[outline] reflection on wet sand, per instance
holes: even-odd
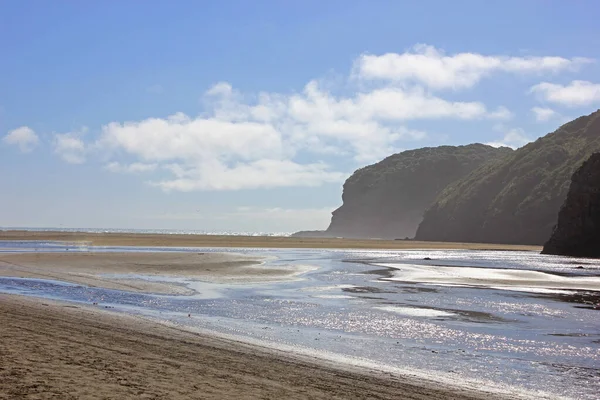
[[[0,278],[0,292],[52,297],[87,304],[98,303],[98,307],[113,307],[119,311],[155,318],[190,329],[206,329],[239,337],[243,340],[260,340],[270,347],[291,345],[310,350],[320,357],[332,355],[371,362],[386,368],[402,368],[430,378],[508,387],[512,393],[536,393],[529,397],[544,398],[543,392],[551,391],[553,396],[591,398],[597,394],[597,373],[600,362],[600,319],[592,304],[599,300],[600,292],[589,289],[564,288],[563,282],[594,283],[600,265],[588,259],[584,270],[576,269],[563,258],[544,256],[531,252],[423,251],[385,251],[265,250],[231,249],[246,255],[267,257],[269,261],[261,268],[286,271],[289,265],[311,265],[313,269],[302,269],[302,279],[259,283],[244,282],[200,284],[194,279],[178,278],[177,282],[198,292],[195,296],[171,296],[89,287],[81,284],[65,285],[59,282],[37,279]],[[183,249],[179,251],[211,252],[210,249]],[[576,277],[559,275],[576,270]],[[498,287],[498,278],[504,279],[504,287]],[[526,286],[532,281],[538,282],[538,286]]]
[[[480,286],[492,288],[500,288],[508,290],[514,287],[517,291],[526,291],[530,287],[534,292],[539,289],[567,290],[571,289],[580,290],[591,290],[600,291],[600,277],[594,276],[569,275],[569,276],[560,275],[553,271],[543,271],[527,269],[507,269],[476,267],[464,267],[429,265],[416,265],[398,263],[394,264],[377,264],[395,269],[390,278],[385,279],[394,281],[448,285]]]

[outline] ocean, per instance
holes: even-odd
[[[75,228],[53,227],[0,227],[0,231],[7,231],[16,230],[38,232],[69,232],[92,233],[121,233],[144,234],[186,235],[188,234],[207,235],[257,236],[281,236],[286,237],[292,235],[294,232],[270,232],[248,231],[217,231],[195,230],[171,229],[139,229],[117,228]]]

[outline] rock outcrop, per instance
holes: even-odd
[[[558,216],[558,223],[550,239],[544,246],[543,253],[549,254],[600,258],[600,153],[596,153],[577,170],[573,176],[566,200]]]
[[[566,197],[572,175],[592,153],[600,151],[600,110],[590,115],[581,117],[562,126],[557,130],[519,149],[506,157],[483,165],[465,177],[449,185],[436,199],[426,212],[416,234],[416,240],[521,244],[542,245],[549,239],[556,221],[556,217]]]
[[[466,146],[445,146],[407,151],[390,156],[377,163],[357,170],[344,184],[342,197],[343,205],[332,213],[332,218],[329,228],[324,232],[301,232],[297,236],[319,236],[361,238],[384,238],[389,239],[413,237],[426,209],[441,191],[450,183],[465,176],[484,163],[510,155],[513,150],[506,148],[496,148],[481,144],[474,144]]]

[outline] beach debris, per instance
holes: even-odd
[[[429,257],[426,257],[422,260],[433,260]]]

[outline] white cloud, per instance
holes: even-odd
[[[84,128],[79,132],[72,132],[61,134],[55,134],[53,143],[54,147],[54,152],[60,156],[65,162],[73,164],[80,164],[86,161],[86,146],[81,137],[88,128]]]
[[[164,167],[174,175],[174,179],[150,183],[161,188],[166,191],[225,190],[232,190],[283,187],[302,186],[318,186],[324,183],[333,182],[342,182],[348,174],[331,171],[327,164],[322,163],[302,164],[287,160],[260,159],[249,163],[239,163],[232,166],[228,166],[218,161],[212,160],[204,160],[196,166],[173,164]]]
[[[389,53],[382,55],[361,55],[355,63],[354,74],[360,79],[370,80],[377,79],[386,80],[404,83],[414,83],[423,84],[434,89],[456,89],[472,87],[484,77],[494,72],[527,73],[557,72],[565,70],[576,70],[583,65],[593,61],[585,58],[541,57],[523,57],[487,56],[475,53],[459,53],[447,56],[443,51],[432,46],[421,44],[402,54],[394,53]]]
[[[314,186],[341,181],[347,174],[321,161],[325,154],[329,160],[349,159],[358,165],[374,162],[428,138],[427,132],[409,127],[409,122],[430,120],[491,121],[497,123],[511,119],[513,114],[505,106],[489,107],[479,101],[443,98],[433,93],[432,89],[471,87],[485,76],[497,71],[539,73],[576,69],[591,60],[554,57],[522,57],[488,56],[471,53],[448,55],[430,46],[419,46],[403,54],[388,54],[380,56],[362,56],[356,61],[354,72],[362,81],[350,79],[347,85],[336,86],[330,82],[309,81],[300,92],[288,94],[263,92],[255,95],[244,95],[227,82],[219,82],[205,92],[202,98],[206,109],[198,117],[177,113],[167,117],[112,122],[102,127],[99,138],[93,143],[84,143],[80,134],[56,135],[56,152],[69,162],[83,162],[91,149],[103,155],[106,170],[125,173],[158,172],[148,182],[167,191],[228,190],[299,186]],[[507,144],[514,147],[526,142],[527,138],[515,131],[509,132],[496,144]]]
[[[495,111],[493,111],[488,114],[488,118],[492,119],[507,120],[512,118],[513,117],[513,113],[507,108],[503,106],[499,106]]]
[[[2,138],[2,141],[6,144],[11,145],[18,146],[19,150],[24,153],[31,152],[35,146],[39,145],[39,139],[38,135],[34,131],[34,130],[26,126],[23,126],[8,132],[9,133]]]
[[[555,103],[573,107],[578,106],[583,106],[595,103],[600,102],[600,84],[596,84],[588,81],[575,80],[567,85],[563,85],[543,82],[530,88],[530,93],[534,93],[544,100]]]
[[[550,108],[537,107],[533,107],[531,110],[534,115],[535,115],[536,121],[540,122],[544,122],[549,120],[553,118],[554,117],[559,116],[557,112]]]
[[[205,94],[207,96],[225,96],[227,97],[232,95],[233,93],[233,89],[230,83],[226,82],[219,82],[209,89]]]
[[[114,122],[104,126],[97,147],[112,150],[113,154],[125,153],[135,158],[138,163],[162,166],[173,177],[151,183],[165,190],[231,190],[257,188],[296,186],[313,186],[342,180],[346,174],[333,170],[322,162],[297,162],[296,157],[299,153],[317,155],[321,154],[350,156],[359,164],[377,161],[401,148],[400,143],[423,140],[428,136],[425,132],[407,128],[404,123],[411,120],[436,119],[456,119],[465,120],[510,118],[511,113],[504,107],[489,111],[484,104],[477,102],[448,101],[432,95],[422,89],[382,88],[363,92],[359,91],[347,97],[335,95],[322,89],[316,81],[310,81],[301,93],[289,95],[262,93],[249,102],[227,82],[218,83],[207,91],[204,98],[209,112],[196,118],[180,113],[167,117],[120,123]],[[113,160],[106,169],[122,171],[124,167]]]
[[[365,92],[359,92],[353,97],[336,99],[328,93],[321,90],[317,83],[313,81],[306,86],[304,96],[295,96],[290,99],[289,106],[291,115],[300,122],[306,122],[341,119],[366,121],[371,120],[379,120],[400,121],[422,119],[452,118],[468,120],[487,117],[490,115],[484,104],[477,102],[452,102],[427,94],[422,88],[415,88],[407,90],[399,88],[386,88]]]
[[[375,161],[378,156],[389,155],[396,142],[403,140],[420,140],[426,137],[426,132],[407,129],[403,124],[412,120],[441,119],[453,119],[470,120],[490,118],[505,118],[511,115],[504,107],[494,111],[489,111],[484,104],[477,102],[452,102],[433,96],[418,88],[405,90],[400,88],[385,88],[364,92],[359,92],[351,97],[336,97],[322,90],[316,82],[309,82],[302,95],[291,96],[282,108],[286,119],[287,125],[293,133],[292,139],[297,143],[313,141],[317,138],[322,141],[345,142],[351,147],[357,161]]]
[[[500,141],[492,142],[486,144],[495,147],[509,147],[515,149],[523,146],[532,141],[525,134],[524,130],[520,128],[516,128],[508,131]]]
[[[281,156],[283,152],[280,134],[271,126],[250,121],[237,123],[210,118],[190,118],[182,113],[178,113],[165,119],[152,118],[136,122],[112,123],[103,127],[102,145],[123,150],[148,161],[161,161],[177,159],[192,161],[205,158],[214,159],[237,159],[250,160],[260,158]]]
[[[106,170],[117,173],[130,173],[134,174],[155,171],[158,165],[154,163],[155,164],[137,163],[127,164],[123,164],[116,162],[111,162],[104,166]]]

